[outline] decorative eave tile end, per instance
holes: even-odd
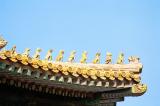
[[[132,87],[132,93],[135,94],[144,94],[147,90],[147,85],[145,84],[134,84]]]

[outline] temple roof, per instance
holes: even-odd
[[[52,60],[52,50],[49,50],[45,58],[44,59],[40,59],[40,55],[41,49],[39,48],[38,47],[33,57],[29,55],[30,49],[28,48],[25,49],[24,53],[18,53],[16,50],[16,46],[12,46],[14,47],[9,50],[1,50],[0,53],[0,76],[3,78],[1,79],[6,78],[10,80],[10,84],[11,84],[16,80],[21,83],[34,83],[34,85],[44,85],[49,87],[50,88],[54,87],[53,88],[57,89],[57,88],[70,90],[74,91],[85,92],[90,92],[94,93],[99,92],[105,92],[118,90],[127,89],[131,88],[131,93],[136,94],[143,94],[146,90],[146,85],[140,84],[141,82],[140,74],[142,70],[142,65],[139,61],[139,58],[134,56],[129,57],[129,63],[125,64],[124,63],[124,54],[122,53],[119,54],[118,58],[116,63],[112,63],[112,55],[111,53],[107,53],[105,63],[101,64],[100,61],[100,53],[96,53],[95,57],[91,63],[86,63],[87,57],[87,53],[85,50],[82,54],[82,57],[79,62],[75,62],[74,60],[76,52],[77,51],[72,51],[69,57],[67,62],[63,62],[63,58],[64,52],[65,51],[61,50],[56,58],[56,60]],[[0,46],[2,48],[7,44],[3,45],[3,41]]]

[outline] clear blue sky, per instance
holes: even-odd
[[[67,58],[71,50],[77,50],[77,62],[80,57],[80,55],[83,50],[87,50],[89,54],[89,58],[88,61],[91,61],[97,51],[100,51],[102,54],[102,64],[104,61],[105,55],[107,51],[112,52],[113,56],[113,60],[115,61],[119,52],[124,52],[126,59],[126,64],[128,56],[135,55],[139,56],[144,66],[142,76],[142,82],[148,84],[148,89],[147,93],[140,97],[129,97],[125,98],[125,102],[118,103],[118,106],[160,106],[159,99],[160,101],[160,85],[159,81],[160,71],[159,66],[160,62],[160,1],[156,0],[54,0],[0,0],[0,33],[4,35],[2,36],[9,41],[7,48],[11,48],[16,43],[19,52],[23,52],[24,48],[29,47],[32,49],[31,53],[32,55],[37,46],[43,49],[42,55],[44,56],[48,49],[53,48],[55,51],[52,56],[58,55],[57,54],[60,49],[64,49],[66,52],[65,57]]]

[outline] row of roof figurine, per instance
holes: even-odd
[[[68,59],[68,62],[74,62],[75,58],[76,51],[74,49],[73,52],[72,50]],[[57,61],[58,62],[63,61],[64,50],[60,50],[60,51],[55,61]],[[105,59],[105,64],[110,64],[112,61],[112,54],[108,52],[107,51],[106,61]],[[99,64],[100,62],[100,55],[102,55],[98,52],[99,53],[96,53],[95,57],[92,62],[94,64]],[[119,64],[123,64],[124,62],[124,55],[125,54],[121,53],[119,55],[116,63]],[[51,49],[49,50],[48,51],[46,57],[45,55],[45,60],[50,61],[52,61],[52,54],[53,50]],[[80,60],[80,63],[86,63],[87,57],[87,52],[85,51],[83,51],[82,56]],[[43,51],[39,48],[37,48],[33,57],[33,58],[38,59],[40,59],[40,52]],[[133,63],[137,62],[137,63],[139,62],[139,58],[131,56],[128,60],[130,61],[128,62],[133,62]],[[26,48],[24,52],[24,53],[21,54],[24,56],[29,57],[29,55],[30,49],[28,48]],[[10,54],[17,54],[16,51],[16,46],[13,46],[11,50],[8,50],[12,53]]]

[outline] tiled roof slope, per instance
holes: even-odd
[[[100,53],[96,53],[96,55],[92,62],[93,63],[86,63],[87,57],[87,53],[85,50],[82,54],[82,58],[81,58],[79,63],[74,62],[76,51],[72,51],[69,57],[67,62],[62,62],[63,58],[64,52],[63,50],[60,51],[54,62],[52,59],[52,50],[49,50],[45,58],[46,59],[40,59],[40,55],[41,49],[38,48],[35,53],[33,57],[29,55],[30,49],[28,48],[25,49],[24,53],[17,53],[16,50],[16,46],[13,46],[13,48],[9,50],[1,50],[0,53],[0,66],[1,72],[7,70],[7,74],[10,73],[9,75],[14,72],[17,77],[21,76],[20,79],[23,79],[22,75],[28,75],[27,80],[30,80],[29,79],[34,82],[33,77],[37,79],[42,79],[42,84],[44,81],[48,81],[47,83],[48,85],[52,85],[57,84],[58,87],[70,89],[74,89],[79,91],[98,92],[114,90],[122,89],[127,88],[132,88],[132,92],[135,93],[144,93],[146,90],[146,85],[140,84],[140,74],[142,70],[142,65],[139,61],[139,58],[134,56],[129,57],[129,62],[128,64],[124,64],[124,54],[122,53],[119,54],[116,64],[112,64],[112,55],[111,53],[107,53],[105,64],[100,64]],[[5,40],[0,40],[0,48],[3,48],[6,44]]]

